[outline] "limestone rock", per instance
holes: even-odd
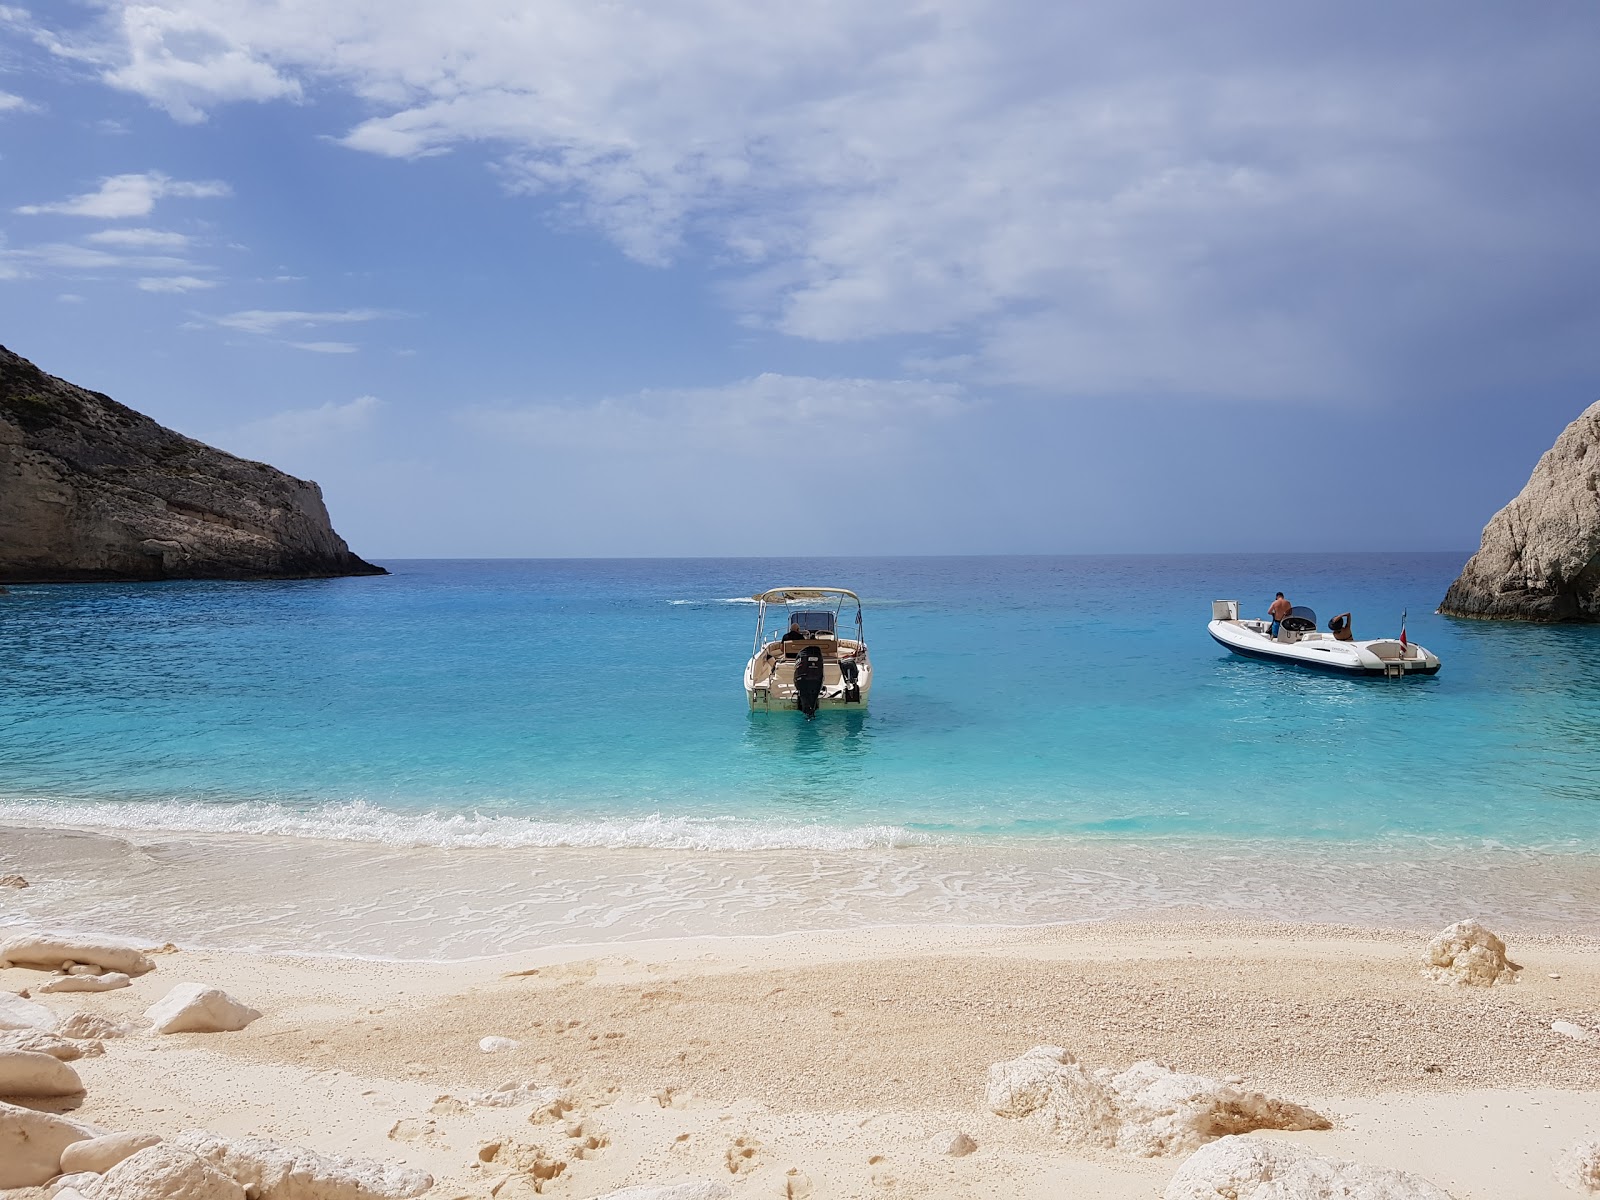
[[[111,971],[103,974],[68,974],[51,980],[39,986],[37,990],[41,993],[84,992],[98,992],[117,989],[129,986],[131,981],[128,975],[120,972]]]
[[[245,1189],[227,1174],[190,1151],[163,1142],[142,1149],[114,1165],[93,1188],[90,1200],[246,1200]]]
[[[29,881],[19,874],[7,874],[0,877],[0,887],[19,889],[30,887]]]
[[[975,1152],[978,1148],[976,1141],[964,1131],[951,1131],[937,1136],[933,1143],[940,1153],[952,1157],[965,1157]]]
[[[92,964],[106,971],[116,971],[135,977],[154,969],[155,964],[135,947],[109,940],[88,940],[45,934],[22,934],[0,941],[0,962],[56,969],[66,962]]]
[[[69,1144],[96,1136],[96,1131],[90,1127],[64,1118],[18,1106],[0,1102],[0,1189],[41,1186],[59,1174],[61,1155]]]
[[[1181,1164],[1163,1192],[1163,1200],[1384,1200],[1452,1200],[1448,1193],[1425,1180],[1407,1172],[1319,1157],[1295,1144],[1228,1136],[1197,1151]]]
[[[46,1188],[53,1197],[78,1195],[87,1199],[97,1186],[100,1180],[100,1172],[77,1171],[62,1174],[48,1182]],[[69,1145],[63,1156],[73,1148]],[[83,1143],[72,1143],[78,1145]]]
[[[145,1016],[151,1021],[154,1032],[160,1034],[187,1032],[220,1032],[241,1030],[263,1014],[241,1003],[219,989],[193,982],[178,984],[164,997],[146,1011]]]
[[[172,1139],[170,1145],[191,1151],[238,1182],[247,1192],[250,1200],[407,1200],[432,1188],[433,1178],[423,1171],[383,1163],[324,1155],[305,1149],[283,1147],[260,1138],[246,1137],[226,1139],[205,1131],[188,1131]]]
[[[1172,1155],[1191,1151],[1217,1138],[1258,1129],[1325,1130],[1332,1124],[1317,1112],[1300,1105],[1203,1076],[1175,1072],[1154,1062],[1145,1060],[1108,1080],[1121,1121],[1116,1147],[1141,1156]]]
[[[23,1029],[0,1032],[0,1051],[15,1050],[47,1054],[63,1062],[74,1061],[83,1057],[96,1055],[103,1051],[96,1042],[85,1043],[33,1029]]]
[[[525,1104],[533,1105],[536,1113],[548,1113],[551,1119],[558,1119],[577,1105],[567,1090],[561,1086],[538,1083],[534,1081],[507,1081],[490,1090],[468,1096],[464,1102],[467,1107],[515,1107]]]
[[[51,1032],[56,1029],[57,1019],[49,1009],[8,991],[0,991],[0,1030],[32,1030]]]
[[[1538,462],[1522,492],[1495,515],[1484,529],[1480,547],[1448,590],[1439,611],[1462,617],[1556,621],[1600,621],[1600,405],[1598,401],[1572,422]]]
[[[118,579],[319,577],[385,573],[354,555],[332,528],[318,486],[191,440],[108,398],[46,374],[31,363],[0,346],[0,581],[78,581]]]
[[[45,1098],[80,1095],[84,1090],[81,1080],[74,1069],[59,1059],[48,1054],[25,1050],[0,1050],[0,1096],[8,1097]]]
[[[1103,1068],[1091,1074],[1067,1052],[1057,1047],[1037,1047],[1016,1059],[991,1066],[985,1101],[1000,1116],[1031,1118],[1070,1142],[1114,1148],[1143,1157],[1187,1152],[1215,1138],[1260,1129],[1306,1130],[1331,1128],[1326,1118],[1303,1106],[1203,1076],[1179,1073],[1148,1060],[1117,1074]]]
[[[631,1187],[605,1194],[597,1200],[729,1200],[733,1193],[730,1188],[720,1182],[701,1180],[685,1180],[672,1184]]]
[[[1487,986],[1516,982],[1516,973],[1523,968],[1507,959],[1505,943],[1475,919],[1454,923],[1436,936],[1428,945],[1423,964],[1423,975],[1436,981],[1465,986]]]
[[[488,1036],[481,1038],[478,1044],[480,1051],[487,1053],[499,1053],[511,1051],[517,1049],[521,1044],[518,1040],[501,1036]]]
[[[63,1173],[89,1172],[103,1174],[122,1161],[137,1152],[162,1141],[158,1135],[134,1132],[120,1132],[73,1143],[62,1152],[60,1166]]]
[[[98,1014],[83,1012],[78,1012],[61,1021],[56,1031],[63,1037],[74,1039],[98,1039],[122,1037],[134,1028],[129,1025],[116,1022]]]
[[[1600,1192],[1600,1138],[1580,1141],[1571,1146],[1560,1155],[1555,1165],[1556,1178],[1567,1186],[1582,1192],[1595,1193]]]
[[[1565,1037],[1586,1043],[1600,1042],[1600,1034],[1568,1021],[1557,1020],[1551,1023],[1552,1031]]]

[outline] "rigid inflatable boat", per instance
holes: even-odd
[[[1434,654],[1407,639],[1403,624],[1399,638],[1360,640],[1350,637],[1348,613],[1329,622],[1331,632],[1318,631],[1316,614],[1310,608],[1294,607],[1280,623],[1275,635],[1271,620],[1239,618],[1239,601],[1213,601],[1213,618],[1207,628],[1213,639],[1234,653],[1245,657],[1350,675],[1398,678],[1410,675],[1431,675],[1440,671],[1441,662]]]

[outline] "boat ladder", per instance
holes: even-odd
[[[1395,660],[1385,660],[1383,664],[1383,671],[1385,678],[1402,678],[1406,672],[1403,661]]]

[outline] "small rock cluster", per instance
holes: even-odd
[[[1508,959],[1504,942],[1476,920],[1466,920],[1451,925],[1434,938],[1428,945],[1423,965],[1424,976],[1435,981],[1460,986],[1487,986],[1514,983],[1521,967]]]
[[[1373,1167],[1343,1160],[1319,1157],[1295,1144],[1229,1136],[1203,1147],[1182,1163],[1163,1193],[1163,1200],[1311,1200],[1452,1200],[1449,1194],[1421,1177],[1403,1171]]]

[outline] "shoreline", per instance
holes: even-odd
[[[1116,1071],[1148,1058],[1306,1104],[1332,1120],[1332,1130],[1248,1135],[1294,1142],[1315,1153],[1417,1172],[1462,1200],[1544,1200],[1562,1193],[1552,1174],[1555,1155],[1577,1139],[1600,1136],[1600,939],[1569,934],[1507,936],[1520,981],[1490,988],[1449,987],[1423,979],[1418,963],[1427,935],[1372,928],[1295,926],[1269,922],[1119,922],[1009,930],[886,928],[832,934],[655,939],[545,948],[466,962],[424,964],[180,949],[155,956],[156,970],[118,991],[34,997],[57,1013],[88,1011],[130,1021],[179,981],[214,984],[265,1014],[242,1032],[108,1038],[104,1056],[75,1062],[89,1093],[72,1117],[117,1129],[166,1134],[196,1127],[420,1167],[434,1173],[436,1198],[600,1197],[615,1188],[687,1177],[721,1181],[737,1196],[782,1196],[798,1172],[816,1197],[1093,1195],[1113,1200],[1156,1197],[1181,1161],[1076,1144],[1034,1123],[987,1112],[982,1096],[987,1065],[1051,1043]],[[573,1104],[555,1120],[530,1106],[476,1106],[471,1098],[517,1081],[562,1088]],[[49,977],[37,970],[0,970],[0,988],[16,991]],[[1593,1045],[1551,1031],[1558,1019],[1598,1031]],[[959,1129],[979,1148],[954,1158],[939,1145]],[[479,1050],[480,1037],[509,1037],[519,1044],[499,1054]]]

